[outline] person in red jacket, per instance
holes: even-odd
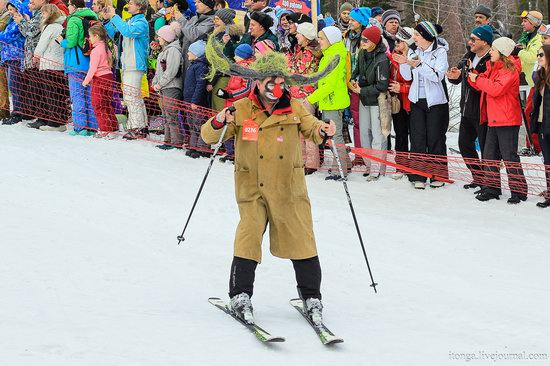
[[[480,107],[480,116],[481,122],[488,122],[488,130],[484,150],[485,158],[490,161],[503,160],[507,170],[509,186],[513,196],[507,200],[509,204],[516,204],[527,199],[527,183],[520,164],[520,159],[517,153],[519,130],[522,123],[521,108],[519,97],[519,81],[521,66],[519,59],[511,55],[516,43],[508,37],[501,37],[494,41],[490,53],[491,57],[487,65],[487,69],[482,75],[474,71],[470,73],[468,83],[481,92]],[[487,188],[475,198],[481,201],[487,201],[493,199],[498,199],[501,193],[500,182],[499,164],[487,165]]]
[[[400,102],[401,107],[398,113],[392,113],[393,126],[395,131],[395,152],[409,152],[410,112],[411,108],[408,96],[412,80],[406,81],[400,73],[400,66],[398,62],[393,59],[395,54],[408,56],[409,47],[413,45],[414,41],[412,37],[413,33],[413,29],[408,27],[399,28],[396,36],[395,45],[390,57],[390,81],[388,89],[392,94],[397,96]],[[395,159],[397,164],[405,164],[407,159],[402,154],[398,154]],[[405,174],[398,170],[391,178],[400,179]]]
[[[227,108],[231,106],[238,100],[249,96],[253,84],[252,80],[246,79],[236,76],[230,76],[226,89],[218,89],[217,96],[225,100],[224,104],[224,108]],[[240,44],[235,51],[235,60],[237,64],[248,67],[251,63],[255,61],[254,52],[253,48],[247,44]],[[234,139],[232,138],[224,142],[223,146],[225,150],[225,154],[219,160],[222,162],[230,161],[230,162],[234,161]]]

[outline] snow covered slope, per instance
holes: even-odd
[[[215,163],[183,243],[177,247],[177,240],[208,163],[207,159],[191,160],[178,151],[160,151],[147,142],[106,141],[31,130],[23,126],[0,127],[0,366],[125,365],[131,366],[248,365],[452,365],[465,363],[449,353],[550,353],[549,238],[550,211],[535,207],[536,198],[512,207],[504,200],[480,203],[459,184],[436,190],[414,191],[407,182],[384,178],[372,184],[353,174],[349,186],[379,291],[373,293],[341,183],[324,181],[324,173],[307,177],[323,274],[324,313],[326,324],[346,342],[331,348],[323,347],[307,324],[287,302],[296,292],[291,262],[271,257],[265,241],[264,262],[258,267],[254,304],[258,323],[274,334],[285,336],[288,342],[270,347],[261,344],[241,326],[208,303],[208,296],[226,297],[233,236],[239,218],[233,192],[232,165]],[[497,364],[518,365],[518,361],[502,361]],[[528,364],[548,364],[549,359]]]

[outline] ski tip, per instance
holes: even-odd
[[[281,343],[286,341],[287,340],[283,337],[272,337],[265,340],[266,343]]]
[[[328,341],[323,344],[328,346],[332,345],[342,343],[344,343],[344,340],[340,338],[335,338],[337,339],[333,339]]]

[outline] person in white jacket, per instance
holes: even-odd
[[[63,59],[64,55],[64,51],[56,39],[63,32],[63,24],[66,18],[56,5],[51,4],[47,4],[42,7],[42,12],[41,33],[39,41],[35,49],[34,56],[37,64],[39,64],[39,70],[41,89],[41,94],[36,96],[38,99],[39,109],[48,120],[43,122],[39,129],[46,131],[56,131],[63,132],[67,130],[65,125],[68,121],[70,111],[67,102],[69,96],[68,81],[64,71]]]
[[[447,42],[438,36],[442,31],[442,26],[426,21],[421,21],[415,28],[413,38],[416,45],[416,50],[409,49],[408,56],[399,55],[394,59],[400,63],[400,71],[404,79],[412,81],[408,97],[411,102],[410,125],[411,152],[416,153],[446,156],[446,133],[449,123],[449,109],[447,91],[445,83],[445,74],[448,68],[448,62],[447,58],[448,46]],[[413,182],[416,189],[425,189],[426,177],[411,174],[408,179]],[[438,167],[438,176],[446,178],[448,174],[446,162],[443,158]],[[443,186],[444,182],[432,179],[430,186],[434,188]]]

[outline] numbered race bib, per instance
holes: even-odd
[[[243,122],[242,136],[242,140],[247,141],[257,141],[258,139],[258,125],[251,119],[245,119]]]

